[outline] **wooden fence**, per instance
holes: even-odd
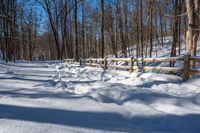
[[[100,66],[105,69],[110,68],[116,68],[129,69],[130,73],[134,72],[136,70],[148,71],[151,70],[162,71],[178,73],[178,72],[182,73],[182,76],[184,81],[189,79],[190,75],[196,74],[200,73],[200,69],[192,69],[191,66],[191,62],[200,62],[200,57],[191,57],[191,55],[190,54],[186,54],[186,55],[178,57],[174,57],[156,58],[149,58],[137,59],[132,57],[128,58],[103,58],[105,59],[99,58],[94,58],[84,59],[80,59],[80,65],[83,65],[95,67]],[[155,62],[176,62],[179,61],[183,62],[183,66],[182,68],[178,67],[163,67],[157,66],[155,67],[151,66],[147,66],[143,65],[146,63]],[[74,63],[74,59],[65,59],[64,62],[67,63]],[[124,65],[118,65],[118,62],[124,62]],[[115,63],[117,65],[112,65]],[[141,65],[136,65],[136,64],[140,64]]]

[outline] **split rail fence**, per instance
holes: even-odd
[[[173,57],[155,58],[147,58],[139,59],[131,57],[129,58],[97,58],[81,59],[79,60],[80,64],[80,65],[84,65],[94,67],[100,66],[105,69],[110,68],[119,68],[126,69],[130,71],[130,73],[134,72],[135,70],[148,71],[152,70],[170,72],[177,73],[181,73],[183,80],[188,80],[190,76],[191,75],[200,73],[200,69],[195,69],[191,68],[191,62],[200,62],[200,57],[193,57],[189,54],[186,54],[186,55],[178,57]],[[183,62],[183,66],[182,68],[178,67],[165,67],[155,66],[157,67],[151,66],[146,66],[143,64],[154,62],[177,62],[179,61]],[[74,63],[74,59],[65,59],[64,62],[67,63]],[[118,62],[124,62],[125,65],[118,65],[117,66]],[[112,65],[115,63],[117,65]]]

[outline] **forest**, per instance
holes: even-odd
[[[0,133],[200,133],[200,41],[199,37],[200,27],[200,0],[0,0]]]
[[[196,50],[199,33],[199,16],[200,0],[114,0],[0,0],[0,52],[1,59],[7,62],[11,61],[22,60],[32,61],[39,60],[59,60],[67,58],[74,58],[78,61],[81,58],[87,58],[92,57],[96,58],[111,55],[115,57],[128,57],[132,56],[144,58],[147,57],[152,57],[152,53],[158,46],[163,46],[165,37],[172,36],[171,51],[170,57],[179,56],[182,50],[191,53],[192,57],[196,55]],[[181,49],[181,43],[185,43],[185,49]],[[129,50],[135,47],[135,52]]]

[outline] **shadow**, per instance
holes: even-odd
[[[0,119],[5,118],[3,119],[8,119],[19,120],[35,122],[44,123],[55,124],[60,125],[71,126],[87,128],[98,129],[104,130],[119,131],[124,131],[128,132],[131,127],[127,120],[120,115],[112,113],[96,112],[82,112],[65,110],[55,109],[42,108],[24,107],[20,106],[6,105],[0,104]]]
[[[67,84],[71,83],[74,84],[84,84],[82,83],[87,84],[94,83],[98,81],[99,80],[93,80],[79,81],[71,81],[67,82],[63,81],[57,81],[49,80],[52,82],[47,82],[49,81],[39,84],[33,86],[36,87],[42,87],[40,86],[45,87],[49,87],[56,86],[58,84],[62,84],[62,87],[66,87],[67,89]]]
[[[41,72],[36,74],[34,73],[19,73],[19,71],[16,72],[18,73],[12,72],[1,72],[0,74],[6,74],[14,76],[18,77],[16,76],[24,77],[28,76],[35,77],[39,77],[37,76],[41,77],[48,78],[52,77],[53,74],[57,74],[55,73],[45,74],[44,72],[44,74]]]
[[[153,80],[154,81],[149,81],[135,86],[137,87],[141,87],[141,88],[145,87],[146,88],[150,88],[154,85],[165,84],[169,84],[169,81],[165,81]],[[170,83],[176,83],[176,84],[181,82],[179,81],[173,81],[175,82],[171,81]]]
[[[6,66],[9,67],[9,66],[13,67],[28,68],[47,68],[48,66],[46,63],[45,65],[43,61],[43,64],[39,63],[29,62],[17,63],[10,63],[0,62],[0,65]],[[29,64],[31,63],[31,65]]]
[[[37,82],[41,83],[42,82],[49,83],[54,81],[51,80],[47,80],[43,79],[45,80],[37,79],[26,78],[18,77],[9,77],[11,78],[4,77],[0,77],[0,80],[21,80],[26,81]]]
[[[78,127],[92,129],[102,130],[106,131],[125,132],[131,132],[129,133],[138,132],[153,132],[188,133],[197,133],[200,129],[200,114],[193,114],[180,116],[176,115],[149,116],[135,116],[131,118],[126,118],[121,115],[116,113],[102,112],[76,111],[56,109],[44,108],[26,107],[10,105],[0,104],[0,119],[19,120],[32,122],[53,124],[67,126]]]
[[[65,92],[67,93],[62,92],[58,93],[47,91],[40,91],[38,90],[34,92],[35,91],[29,90],[31,91],[26,90],[26,92],[19,92],[22,90],[17,91],[19,90],[16,91],[10,90],[11,91],[3,90],[4,91],[0,90],[0,96],[5,96],[15,98],[29,98],[33,99],[42,98],[49,98],[64,99],[69,99],[82,98],[86,98],[86,97],[91,99],[91,97],[82,95],[74,95],[70,93]]]
[[[195,100],[189,97],[188,98],[184,97],[181,97],[168,94],[165,94],[161,92],[153,92],[148,90],[150,89],[146,89],[126,90],[127,88],[131,88],[131,86],[124,86],[123,90],[119,90],[121,91],[120,94],[122,95],[114,97],[113,96],[112,94],[115,94],[115,92],[113,93],[109,91],[113,91],[118,89],[116,88],[115,90],[115,86],[111,86],[108,88],[113,88],[107,91],[103,92],[103,94],[99,93],[98,92],[98,96],[95,97],[89,94],[84,95],[86,96],[88,95],[91,100],[95,100],[97,102],[106,103],[110,103],[120,105],[122,105],[127,102],[135,101],[143,103],[148,105],[153,103],[159,100],[164,99],[178,99],[176,102],[176,104],[180,104],[180,101],[188,100],[194,103],[196,101],[192,101]],[[103,88],[99,88],[100,91]]]
[[[96,82],[96,80],[90,81],[76,81],[64,82],[60,81],[56,82],[51,80],[40,80],[34,79],[14,78],[6,78],[0,77],[0,79],[23,80],[40,82],[32,87],[36,87],[33,89],[26,89],[17,91],[9,90],[0,90],[0,95],[3,96],[13,97],[20,98],[20,97],[36,99],[39,98],[54,98],[58,99],[79,98],[88,98],[97,102],[108,103],[114,103],[120,105],[121,105],[127,101],[135,100],[139,100],[141,101],[149,104],[161,98],[178,98],[180,97],[171,96],[173,95],[162,94],[158,92],[154,92],[150,91],[151,86],[161,84],[168,84],[168,82],[162,81],[156,81],[146,82],[140,85],[132,86],[127,85],[119,83],[110,83],[108,91],[105,91],[104,94],[98,93],[98,91],[97,92],[100,97],[95,97],[89,93],[81,95],[80,94],[70,93],[69,92],[64,90],[63,88],[63,91],[56,92],[48,90],[50,89],[41,90],[40,86],[45,87],[53,87],[60,83],[62,84],[61,86],[67,89],[68,89],[67,84],[71,83],[76,84],[81,84],[86,83],[84,84],[94,83]],[[110,91],[114,91],[119,89],[119,87],[123,98],[124,95],[125,97],[126,98],[119,99],[113,98],[110,92]],[[135,89],[130,89],[132,88],[136,88],[134,87],[145,88],[141,90]],[[95,90],[101,90],[105,87],[100,87]],[[91,84],[91,89],[92,87],[93,84]],[[125,92],[127,93],[122,93]]]

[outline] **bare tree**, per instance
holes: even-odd
[[[61,59],[60,45],[59,36],[59,31],[58,26],[59,22],[58,24],[59,19],[58,6],[58,1],[56,0],[37,0],[38,4],[39,2],[45,11],[46,11],[50,24],[53,34],[56,46],[57,54],[57,59]]]
[[[101,57],[104,58],[104,0],[101,0]]]
[[[195,56],[196,55],[197,41],[199,37],[199,29],[200,31],[199,27],[200,23],[199,22],[199,15],[200,5],[200,1],[198,0],[187,0],[185,1],[187,12],[188,12],[187,17],[188,15],[188,23],[186,37],[186,52],[191,53],[192,56]],[[195,67],[195,63],[193,62],[192,61],[192,66]]]

